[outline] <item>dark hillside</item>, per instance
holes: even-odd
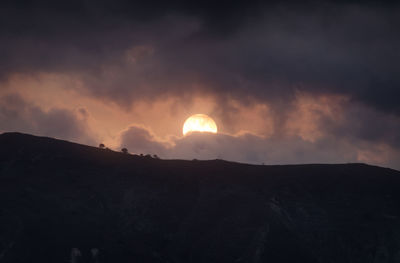
[[[39,262],[43,263],[68,262],[73,248],[78,248],[82,254],[81,262],[93,262],[90,255],[92,247],[99,249],[99,262],[121,263],[126,262],[214,263],[253,262],[361,262],[400,262],[400,171],[360,164],[267,166],[246,165],[218,160],[208,161],[193,161],[163,160],[124,154],[53,139],[15,133],[0,134],[0,262]]]

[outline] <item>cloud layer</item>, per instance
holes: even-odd
[[[277,98],[291,99],[295,91],[339,93],[386,111],[399,113],[400,109],[396,99],[399,95],[398,88],[400,81],[397,62],[400,58],[400,38],[397,32],[400,25],[399,5],[387,2],[361,4],[357,2],[329,1],[319,3],[309,2],[302,5],[292,3],[263,5],[258,2],[219,4],[211,8],[206,4],[186,4],[179,2],[155,5],[144,2],[132,3],[90,2],[70,1],[54,5],[46,1],[40,1],[34,5],[3,4],[0,25],[2,31],[0,73],[4,78],[15,72],[36,72],[44,71],[69,73],[82,80],[84,89],[94,95],[106,98],[124,105],[128,105],[139,99],[200,90],[223,96],[244,96],[273,101]]]
[[[321,138],[314,142],[307,141],[299,137],[273,138],[266,139],[252,134],[244,134],[237,136],[222,134],[193,133],[185,137],[175,138],[171,140],[169,144],[162,141],[157,141],[156,137],[148,130],[142,127],[136,127],[132,126],[122,133],[121,147],[127,147],[132,153],[139,154],[156,154],[162,158],[177,159],[199,159],[203,160],[212,159],[222,159],[255,164],[278,164],[327,163],[366,162],[382,165],[393,165],[398,168],[398,164],[395,163],[400,156],[398,152],[391,153],[391,157],[388,161],[387,156],[379,156],[375,154],[378,152],[387,152],[388,149],[381,147],[375,148],[370,144],[364,144],[360,141],[352,142],[335,138]]]
[[[364,162],[396,168],[400,167],[399,135],[393,132],[399,130],[400,121],[398,117],[377,112],[360,104],[355,104],[342,97],[318,97],[302,95],[298,95],[296,102],[287,113],[285,118],[274,120],[271,131],[264,134],[253,133],[249,130],[233,134],[225,133],[216,134],[194,133],[184,137],[180,136],[173,136],[166,138],[160,138],[148,127],[132,125],[120,133],[120,148],[127,147],[132,153],[141,154],[156,154],[164,158],[203,159],[223,159],[242,162],[259,164],[310,163],[321,163]],[[375,121],[372,127],[370,120]]]

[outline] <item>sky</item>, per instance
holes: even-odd
[[[400,5],[394,1],[271,1],[151,1],[64,0],[14,1],[2,0],[0,5],[0,132],[16,131],[57,138],[95,146],[104,143],[108,148],[119,150],[125,146],[131,153],[154,154],[167,159],[220,159],[257,164],[337,163],[360,162],[400,169]],[[190,116],[199,113],[209,115],[217,123],[219,134],[198,134],[182,135],[183,122]]]

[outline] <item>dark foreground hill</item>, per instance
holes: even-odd
[[[72,248],[78,248],[82,255],[81,262],[90,262],[90,250],[96,247],[99,251],[100,262],[136,262],[143,263],[169,262],[173,263],[298,262],[400,262],[400,172],[362,164],[270,166],[257,166],[218,161],[168,161],[123,154],[53,139],[13,133],[0,135],[0,262],[69,262]]]

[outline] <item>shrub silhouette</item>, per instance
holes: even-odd
[[[121,151],[122,153],[127,154],[128,153],[128,149],[126,148],[122,148]]]
[[[105,146],[102,142],[100,145],[99,143],[99,148],[104,149],[105,147]]]

